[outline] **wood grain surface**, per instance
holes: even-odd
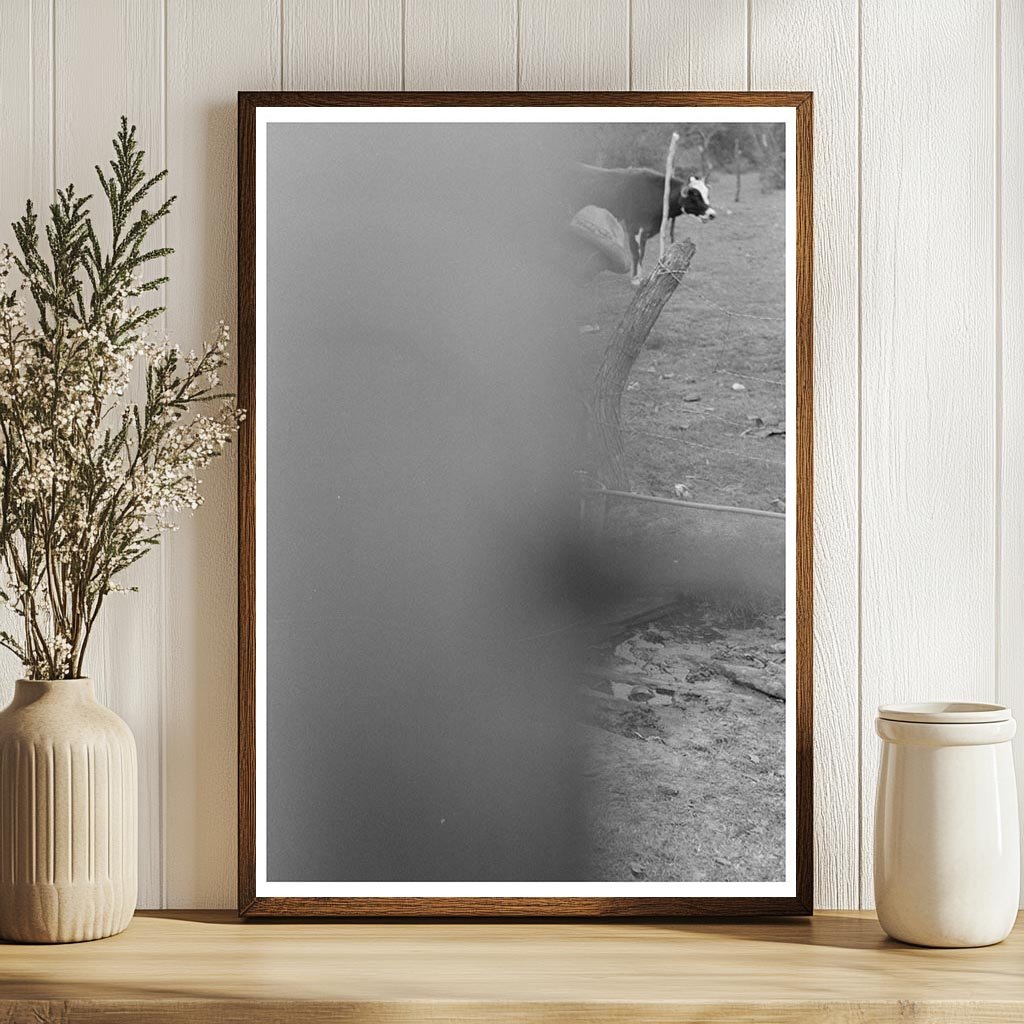
[[[456,5],[447,0],[404,0],[405,13],[402,37],[404,52],[404,73],[403,88],[415,90],[512,89],[517,88],[517,21],[515,0],[461,0]]]
[[[289,89],[400,89],[402,85],[402,0],[289,0],[286,16],[282,20],[282,88]]]
[[[994,182],[995,128],[992,118],[974,113],[994,110],[996,77],[994,71],[995,8],[966,0],[947,0],[925,7],[893,0],[871,0],[862,6],[862,123],[886,127],[863,135],[861,157],[861,522],[861,902],[871,906],[873,823],[879,745],[873,726],[879,704],[926,699],[980,701],[993,700],[997,638],[997,371],[995,262],[996,195],[990,184],[976,191],[970,216],[944,215],[948,184],[938,167],[955,168],[958,180]],[[952,109],[939,110],[931,98],[939,91],[956,98]],[[895,47],[904,57],[883,67],[879,58]],[[866,201],[884,179],[886,203]],[[919,254],[941,252],[951,258],[932,262]],[[963,35],[968,18],[979,31]]]
[[[810,919],[716,923],[381,923],[240,922],[227,912],[167,912],[140,914],[126,932],[109,940],[65,946],[0,946],[0,1018],[6,1022],[187,1021],[197,1024],[216,1021],[549,1021],[597,1024],[604,1021],[871,1022],[916,1020],[932,1022],[1009,1022],[1024,1017],[1024,933],[1020,928],[1002,945],[972,950],[927,950],[891,942],[869,914],[829,913]]]
[[[1005,132],[1008,143],[997,151],[996,175],[998,206],[995,225],[997,244],[995,259],[997,303],[998,370],[997,397],[1001,413],[998,426],[1000,527],[998,573],[999,583],[997,632],[1000,644],[997,653],[995,701],[1019,706],[1024,685],[1024,527],[1024,393],[1015,383],[1024,380],[1024,188],[1020,187],[1024,179],[1024,4],[1008,3],[1000,7],[998,64],[1001,75],[997,126],[1001,137]],[[1018,781],[1024,779],[1024,745],[1019,738],[1015,745],[1015,763]]]
[[[817,409],[830,411],[815,421],[815,641],[814,670],[816,695],[814,740],[815,764],[815,890],[824,906],[847,907],[859,906],[859,733],[849,725],[859,717],[857,564],[858,434],[857,211],[848,198],[857,192],[857,13],[855,7],[824,0],[798,4],[759,0],[752,5],[751,77],[754,87],[768,84],[814,89],[816,103],[814,216],[816,228],[814,291],[816,344],[815,383]],[[789,48],[785,41],[799,34],[838,41],[834,47]]]
[[[528,90],[544,89],[593,90],[629,89],[633,87],[630,79],[629,0],[565,0],[554,5],[548,0],[519,0],[519,89]]]
[[[164,826],[169,845],[164,855],[164,904],[216,907],[229,903],[235,887],[234,820],[236,811],[234,718],[236,697],[223,683],[235,670],[237,546],[234,526],[236,445],[231,444],[225,456],[203,473],[204,506],[165,541],[167,610],[162,636],[168,679],[165,716]],[[174,0],[167,6],[166,124],[169,161],[178,161],[168,186],[181,197],[167,219],[167,235],[177,254],[169,260],[168,331],[186,352],[197,340],[213,338],[219,320],[233,319],[236,299],[236,258],[234,220],[236,177],[236,97],[238,88],[281,88],[280,12],[277,0]],[[235,371],[229,366],[224,376],[230,382]],[[202,592],[201,603],[187,596]]]

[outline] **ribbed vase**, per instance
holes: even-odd
[[[75,942],[100,938],[122,931],[131,920],[137,898],[137,766],[135,742],[130,729],[119,717],[96,701],[92,679],[52,680],[17,680],[13,702],[0,713],[0,939],[39,943]]]

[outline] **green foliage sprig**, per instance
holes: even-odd
[[[157,543],[162,531],[176,528],[171,515],[200,505],[198,471],[222,452],[242,417],[231,394],[221,390],[218,371],[227,362],[228,328],[222,323],[214,340],[187,354],[163,340],[150,340],[146,328],[165,308],[141,305],[139,297],[160,287],[167,277],[144,278],[147,264],[171,254],[169,247],[146,248],[147,235],[171,210],[173,195],[150,210],[141,205],[167,171],[147,176],[134,129],[122,118],[108,174],[95,168],[110,215],[110,244],[101,243],[88,208],[91,196],[77,196],[73,185],[58,191],[41,241],[37,214],[29,201],[24,216],[13,225],[18,252],[0,247],[0,560],[6,573],[0,596],[21,619],[20,636],[0,630],[0,644],[19,656],[30,679],[80,677],[89,639],[106,594],[123,589],[114,578]],[[133,378],[145,378],[145,399],[133,400]],[[34,303],[34,317],[26,311],[25,289]],[[218,403],[212,412],[198,411],[208,403]]]

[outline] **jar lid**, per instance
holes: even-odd
[[[878,717],[885,720],[919,723],[944,724],[980,724],[1007,721],[1011,719],[1011,711],[1007,706],[990,703],[956,702],[925,702],[903,704],[883,705],[878,708]]]

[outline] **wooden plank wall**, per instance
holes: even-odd
[[[234,313],[234,94],[239,89],[745,89],[813,89],[816,93],[816,544],[816,876],[820,907],[870,906],[871,822],[877,751],[872,715],[880,701],[950,695],[1024,703],[1024,256],[1024,7],[1006,0],[621,0],[0,0],[0,222],[9,223],[29,194],[39,202],[68,179],[85,185],[123,110],[137,125],[155,164],[167,163],[179,202],[165,229],[170,246],[167,330],[187,346]],[[110,604],[92,666],[103,696],[130,722],[140,743],[142,906],[227,907],[234,903],[234,621],[235,609],[234,462],[230,457],[207,473],[206,505],[134,574],[142,594]],[[18,666],[2,661],[0,696],[6,699]]]

